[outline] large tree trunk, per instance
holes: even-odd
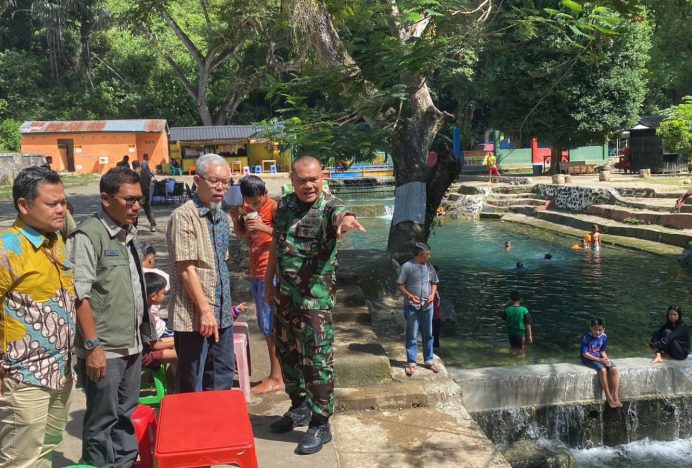
[[[449,172],[449,163],[438,164],[431,168],[427,164],[429,149],[440,128],[451,115],[441,112],[433,103],[427,85],[423,83],[418,87],[409,100],[411,115],[404,123],[394,137],[393,148],[394,174],[398,193],[400,187],[417,182],[425,185],[425,197],[408,198],[406,206],[399,194],[395,200],[395,213],[389,236],[387,249],[394,254],[404,256],[411,255],[414,243],[427,241],[436,210],[440,203],[442,196],[451,182],[458,174],[458,170]],[[418,222],[407,220],[394,224],[397,219],[397,209],[412,212],[425,213],[424,219]],[[440,184],[435,188],[429,184],[434,181]]]
[[[391,225],[387,249],[395,254],[410,255],[414,243],[427,240],[436,210],[445,191],[458,172],[458,166],[449,163],[449,158],[445,158],[445,162],[429,169],[427,162],[429,148],[444,122],[454,116],[440,111],[435,105],[424,78],[403,70],[400,81],[411,91],[401,121],[395,109],[378,109],[375,113],[363,112],[362,117],[372,126],[392,125],[397,128],[392,138],[394,169],[397,189],[408,184],[417,183],[423,184],[420,197],[407,200],[408,205],[403,205],[403,197],[397,197],[395,204],[395,221],[398,211],[424,213],[414,221],[409,220]],[[343,94],[365,105],[377,91],[375,85],[363,73],[341,39],[323,0],[291,0],[283,5],[307,36],[306,45],[312,49],[321,65],[328,69],[342,70],[345,76],[342,84]],[[411,26],[402,26],[396,2],[392,2],[389,12],[391,16],[390,33],[403,43],[414,37],[421,37],[432,17],[428,16]]]
[[[563,145],[560,141],[552,142],[551,151],[551,163],[549,173],[552,174],[559,174],[559,165],[562,160]]]

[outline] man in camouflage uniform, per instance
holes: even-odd
[[[304,454],[317,453],[331,438],[328,422],[334,407],[334,377],[332,343],[333,339],[332,314],[336,285],[336,271],[337,239],[350,230],[366,231],[347,210],[341,201],[322,190],[321,163],[313,156],[302,156],[294,161],[291,176],[294,192],[283,197],[278,205],[274,235],[265,282],[265,293],[269,302],[276,306],[276,348],[287,392],[292,404],[288,412],[269,427],[276,432],[287,432],[296,427],[310,425],[298,446],[297,452]],[[275,274],[279,285],[273,287],[273,279]]]

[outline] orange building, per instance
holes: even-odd
[[[169,162],[168,143],[168,130],[166,120],[154,119],[150,120],[106,120],[84,121],[25,121],[21,126],[21,153],[37,153],[52,158],[51,166],[54,170],[61,171],[65,170],[78,173],[103,173],[114,166],[128,154],[130,162],[137,160],[142,161],[144,154],[149,154],[149,165],[152,170],[161,164]]]

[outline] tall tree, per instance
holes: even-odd
[[[193,102],[203,125],[221,125],[232,119],[239,105],[261,82],[265,68],[264,61],[269,42],[270,28],[274,17],[278,12],[278,5],[269,0],[145,0],[137,2],[121,2],[123,17],[133,32],[147,38],[155,49],[167,63]]]
[[[483,1],[474,8],[467,8],[467,1],[383,0],[376,2],[361,0],[347,4],[320,0],[291,0],[283,3],[294,29],[295,43],[310,53],[310,65],[339,82],[339,103],[347,108],[341,120],[331,122],[338,127],[345,122],[357,125],[364,123],[380,132],[384,132],[393,156],[397,193],[394,218],[389,237],[388,250],[398,253],[409,253],[414,242],[427,240],[440,199],[459,172],[458,162],[448,153],[443,153],[435,165],[427,165],[429,150],[439,131],[453,116],[438,106],[429,82],[436,71],[463,62],[467,50],[464,35],[473,32],[487,16],[491,2]],[[331,93],[325,99],[335,100],[334,89],[328,88]]]
[[[552,5],[539,13],[538,20],[553,21],[550,27],[541,29],[540,33],[534,28],[510,27],[518,24],[515,11],[509,8],[498,16],[496,27],[506,31],[488,45],[479,79],[484,84],[485,94],[493,127],[523,138],[536,136],[552,145],[551,171],[556,171],[563,149],[590,143],[602,143],[609,136],[636,123],[645,94],[645,72],[650,44],[650,29],[645,21],[631,21],[604,7],[591,5],[583,7],[575,2],[543,2]],[[559,10],[561,4],[568,5]]]
[[[683,96],[692,95],[692,35],[689,30],[692,23],[692,0],[646,0],[646,5],[649,10],[647,18],[653,28],[651,59],[649,63],[648,72],[649,83],[646,104],[648,112],[654,113],[675,104],[679,104]]]

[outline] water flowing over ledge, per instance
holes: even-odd
[[[449,370],[453,378],[462,388],[464,404],[469,411],[473,411],[512,407],[561,404],[592,400],[601,400],[601,391],[596,372],[580,364],[564,363],[520,366],[461,369],[453,368]],[[666,360],[662,365],[652,366],[649,358],[633,358],[617,359],[613,360],[621,371],[622,387],[621,396],[623,400],[648,396],[692,395],[692,359],[681,361]]]

